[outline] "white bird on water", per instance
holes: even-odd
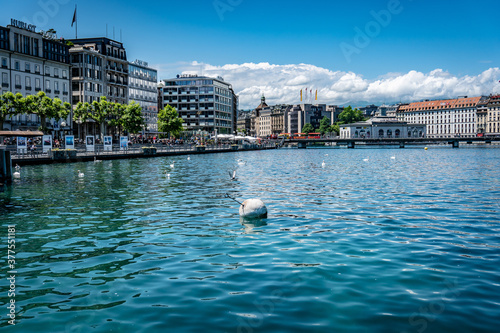
[[[97,160],[96,156],[94,156],[94,163],[102,162],[102,160]]]
[[[78,172],[78,176],[79,178],[83,178],[84,177],[84,173],[79,170],[77,170]]]
[[[370,159],[367,158],[363,159],[363,161],[368,162],[369,160]]]
[[[174,160],[170,165],[171,168],[174,168],[175,162]]]
[[[229,174],[231,178],[231,180],[236,180],[236,171],[235,169],[231,175],[231,172],[229,172]]]
[[[323,169],[326,165],[327,164],[323,161],[321,165]]]
[[[238,161],[238,165],[245,165],[246,163],[246,162],[240,159]]]
[[[190,160],[190,156],[189,157],[188,155],[187,160]]]
[[[395,160],[397,158],[395,156],[391,156],[391,159]]]
[[[20,178],[20,169],[19,165],[16,164],[16,168],[15,166],[16,171],[13,173],[13,177],[16,178]]]
[[[167,179],[170,179],[170,173],[167,172],[165,175],[166,175]]]

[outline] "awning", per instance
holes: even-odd
[[[44,134],[43,132],[39,131],[0,131],[0,136],[17,137],[28,137],[43,136]]]

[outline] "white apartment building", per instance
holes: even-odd
[[[129,83],[128,87],[129,97],[129,101],[134,101],[141,105],[143,117],[145,121],[145,134],[158,131],[158,109],[157,70],[149,67],[147,62],[139,60],[129,63]]]
[[[1,83],[0,94],[9,91],[15,94],[19,93],[25,96],[35,94],[43,90],[49,98],[60,98],[64,102],[72,102],[70,98],[70,76],[69,47],[52,33],[36,32],[36,27],[16,20],[11,20],[11,24],[6,27],[0,27],[0,71]],[[4,130],[36,130],[40,125],[40,118],[36,115],[18,115],[7,119],[4,123]],[[42,125],[54,131],[71,129],[71,114],[66,120],[56,121],[52,119],[47,119],[47,123]],[[65,128],[60,127],[65,123]]]

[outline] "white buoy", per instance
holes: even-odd
[[[267,208],[263,202],[259,199],[247,199],[241,204],[239,209],[239,213],[241,217],[250,218],[266,218],[267,216]]]

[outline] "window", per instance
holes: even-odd
[[[45,68],[45,75],[50,76],[50,69],[47,65]]]
[[[1,62],[1,66],[4,68],[7,68],[7,58],[2,58]]]
[[[40,85],[40,80],[39,78],[35,78],[35,89],[36,91],[40,91],[41,90]]]
[[[30,72],[30,64],[31,63],[27,62],[25,64],[25,70],[26,72]]]
[[[25,78],[25,83],[26,89],[32,90],[31,89],[31,77],[27,76]]]
[[[58,93],[59,91],[59,82],[57,81],[55,81],[54,86],[55,93]]]
[[[45,87],[46,91],[50,92],[51,91],[50,88],[50,80],[46,80],[46,82]]]
[[[21,79],[20,75],[15,75],[15,84],[16,88],[20,89],[21,87]]]
[[[40,72],[40,65],[35,65],[35,73],[39,74]]]
[[[7,85],[8,87],[8,74],[6,73],[2,73],[2,86]]]
[[[15,70],[20,70],[20,63],[21,62],[17,61],[15,63]]]
[[[67,70],[63,70],[62,72],[62,76],[63,78],[67,78]]]
[[[63,83],[63,92],[68,92],[68,88],[67,90],[68,86],[67,83]]]
[[[54,68],[54,75],[55,77],[59,77],[59,69],[58,68]]]

